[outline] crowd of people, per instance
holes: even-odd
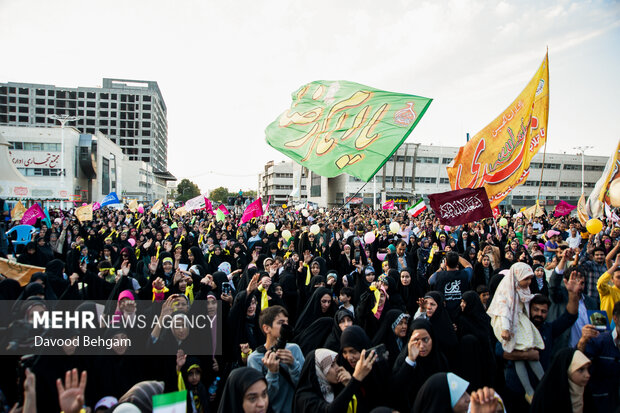
[[[12,314],[0,316],[4,332],[0,384],[3,408],[26,412],[79,412],[86,408],[99,412],[151,412],[153,395],[187,389],[187,412],[372,412],[619,412],[620,401],[620,226],[603,218],[603,230],[592,235],[576,217],[545,215],[528,220],[516,211],[504,211],[503,217],[454,227],[442,226],[430,210],[415,217],[402,210],[378,210],[353,206],[329,209],[272,208],[267,215],[241,225],[235,212],[221,220],[201,209],[179,217],[172,208],[140,214],[121,207],[95,210],[92,221],[81,222],[67,211],[51,210],[49,221],[39,220],[33,240],[23,247],[9,245],[2,255],[20,263],[42,267],[24,286],[4,273],[0,278],[0,300],[16,300]],[[116,317],[164,314],[182,317],[203,299],[208,312],[220,306],[219,345],[206,333],[204,341],[214,354],[193,354],[181,333],[157,325],[142,338],[158,348],[162,356],[137,355],[121,346],[93,358],[66,346],[62,355],[19,356],[6,353],[14,343],[11,323],[31,321],[33,310],[52,308],[57,300],[81,300],[85,309],[95,301],[106,301]],[[604,314],[607,320],[594,326],[592,314]],[[5,213],[7,229],[16,224]],[[105,332],[111,337],[129,333]]]

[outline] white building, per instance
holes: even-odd
[[[292,161],[282,161],[278,164],[273,161],[269,161],[264,167],[264,171],[259,174],[258,191],[258,196],[266,199],[271,195],[273,204],[280,205],[287,202],[296,201],[305,201],[307,197],[306,188],[306,180],[305,175],[307,171],[302,171],[302,167]]]
[[[126,202],[135,198],[140,202],[153,204],[162,198],[166,203],[168,200],[166,181],[176,180],[176,178],[168,173],[160,173],[153,170],[153,166],[149,163],[141,161],[131,161],[125,160],[123,163],[123,190],[117,194]]]
[[[458,147],[451,147],[405,143],[397,151],[378,172],[373,180],[367,183],[355,178],[344,174],[334,178],[324,178],[310,171],[309,184],[302,193],[308,201],[315,202],[320,206],[341,206],[352,197],[351,203],[373,204],[373,192],[376,192],[376,205],[392,199],[398,204],[410,204],[421,197],[427,198],[429,194],[451,191],[446,167],[458,153]],[[542,185],[539,198],[542,204],[552,208],[561,200],[576,204],[581,193],[582,180],[581,155],[569,154],[546,153]],[[530,165],[530,174],[527,181],[515,189],[501,204],[519,207],[532,205],[536,199],[541,176],[543,155],[541,150],[533,159]],[[585,155],[584,160],[584,189],[587,196],[601,175],[607,161],[607,157]],[[278,181],[278,185],[292,188],[293,183],[291,179]],[[293,171],[301,170],[301,166],[294,164]]]
[[[90,202],[99,201],[110,192],[114,191],[118,192],[122,191],[122,166],[124,156],[121,148],[99,132],[95,134],[80,134],[78,130],[72,127],[27,127],[0,126],[0,133],[9,143],[9,155],[16,168],[31,182],[30,186],[15,187],[8,200],[42,201],[46,206],[59,206],[61,202]]]

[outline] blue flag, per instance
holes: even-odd
[[[108,205],[113,204],[117,204],[121,203],[118,198],[117,194],[115,192],[111,192],[106,196],[103,199],[100,204],[102,207]]]

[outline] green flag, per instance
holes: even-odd
[[[218,209],[216,209],[216,221],[219,222],[224,220],[225,219],[225,215],[222,210]]]
[[[292,106],[266,128],[266,139],[268,144],[321,176],[332,177],[346,173],[368,182],[405,140],[427,109],[432,99],[410,95],[388,92],[346,81],[316,81],[303,86],[292,94]]]

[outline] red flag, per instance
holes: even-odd
[[[249,221],[253,218],[259,217],[263,215],[263,210],[261,198],[259,198],[247,206],[243,213],[241,219],[240,224],[243,224]]]
[[[33,225],[37,222],[37,218],[47,218],[43,210],[39,204],[35,203],[28,209],[24,213],[20,222],[22,224],[29,225]]]
[[[395,208],[394,204],[394,200],[391,200],[386,202],[382,205],[382,209],[385,210],[391,210]]]
[[[206,197],[204,197],[205,204],[205,208],[206,212],[214,215],[214,213],[211,201]]]
[[[496,219],[500,217],[501,215],[501,213],[498,206],[492,208],[493,217]]]
[[[218,208],[220,210],[225,214],[223,215],[227,215],[230,214],[229,210],[222,204],[220,204]]]
[[[572,205],[562,200],[558,204],[555,208],[554,215],[556,217],[564,216],[569,214],[577,207],[576,205]]]
[[[457,226],[463,224],[476,221],[493,216],[493,214],[485,188],[484,187],[476,189],[463,189],[436,194],[429,195],[429,198],[431,207],[440,221],[441,225]]]

